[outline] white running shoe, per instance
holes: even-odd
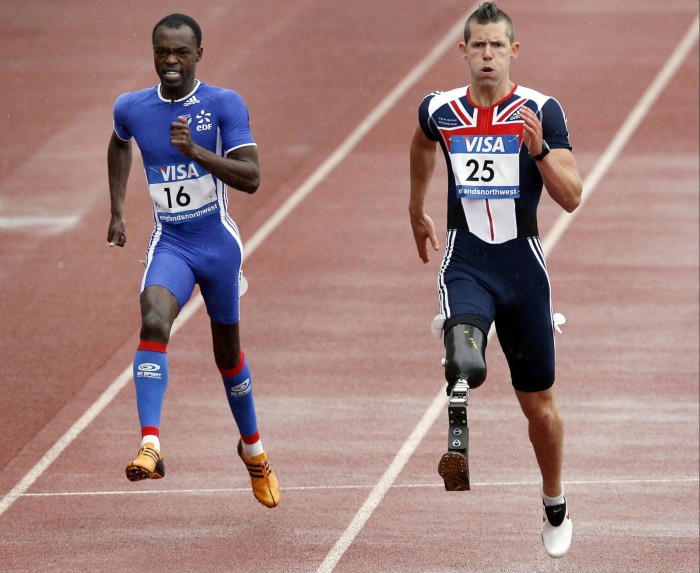
[[[573,528],[569,513],[568,506],[565,499],[565,503],[555,506],[543,508],[543,517],[542,540],[546,551],[552,558],[559,558],[564,556],[568,551],[571,545]]]

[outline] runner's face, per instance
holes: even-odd
[[[176,29],[169,28],[162,26],[157,29],[154,35],[154,60],[155,68],[161,82],[162,96],[171,99],[179,99],[190,93],[194,86],[196,64],[201,58],[203,48],[197,48],[195,35],[189,26],[182,25]]]
[[[483,25],[474,23],[470,24],[471,35],[468,44],[460,43],[463,57],[468,63],[472,83],[483,89],[493,89],[509,81],[509,70],[511,58],[516,57],[519,47],[519,42],[510,43],[506,21],[500,21]]]

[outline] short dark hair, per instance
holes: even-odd
[[[473,23],[483,24],[494,23],[505,21],[507,26],[507,32],[511,43],[513,43],[515,38],[514,31],[514,26],[510,17],[504,12],[497,7],[495,3],[491,2],[484,2],[470,15],[465,24],[464,31],[464,40],[467,45],[471,36],[470,25]]]
[[[202,32],[200,27],[196,21],[192,17],[179,13],[175,13],[164,17],[154,26],[152,33],[152,41],[154,40],[156,31],[159,27],[163,26],[168,28],[175,29],[179,28],[184,25],[190,27],[195,36],[197,48],[201,48],[202,36]]]

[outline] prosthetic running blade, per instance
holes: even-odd
[[[469,434],[467,420],[467,407],[469,399],[469,386],[466,380],[460,378],[452,389],[448,407],[449,428],[448,443],[448,452],[443,455],[438,466],[438,473],[443,478],[446,491],[463,491],[470,490],[470,484],[468,458],[468,452]]]

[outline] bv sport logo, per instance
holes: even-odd
[[[137,377],[141,378],[162,379],[162,373],[158,371],[162,368],[158,365],[153,363],[143,363],[138,366]]]
[[[241,397],[249,393],[252,389],[251,383],[249,378],[243,382],[231,388],[230,391],[231,396],[235,398]]]

